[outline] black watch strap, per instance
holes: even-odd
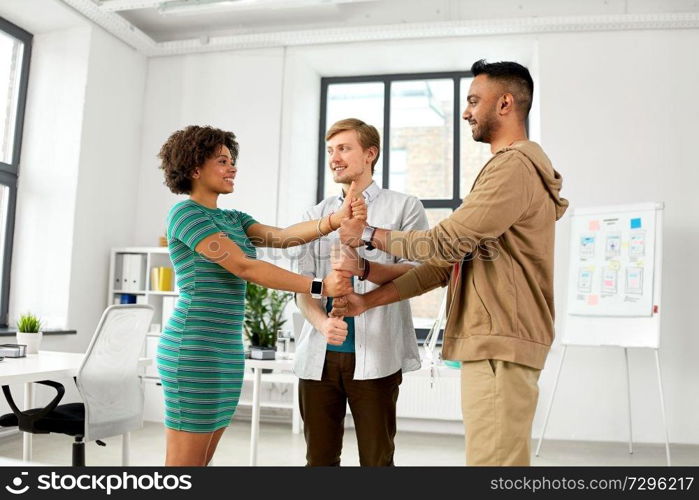
[[[370,264],[368,260],[364,258],[362,258],[363,265],[364,267],[362,275],[358,277],[359,281],[365,281],[367,278],[370,272]]]

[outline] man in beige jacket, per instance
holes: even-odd
[[[474,140],[490,144],[493,155],[480,172],[469,195],[452,215],[427,231],[390,231],[371,227],[361,220],[347,219],[340,230],[341,242],[351,246],[367,245],[422,264],[367,294],[349,296],[343,314],[356,315],[370,308],[423,294],[439,286],[448,285],[447,321],[444,335],[443,358],[462,361],[462,405],[466,436],[466,459],[468,465],[530,465],[531,428],[538,397],[538,379],[554,336],[553,267],[555,221],[562,216],[569,202],[559,196],[562,180],[539,145],[528,140],[525,125],[533,98],[533,82],[528,69],[514,62],[487,63],[481,60],[472,65],[473,78],[462,119],[469,122]],[[338,269],[346,265],[341,258],[333,266]]]

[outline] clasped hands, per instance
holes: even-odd
[[[342,206],[336,214],[341,222],[341,241],[345,241],[344,235],[351,231],[358,234],[356,241],[352,241],[352,247],[337,242],[331,247],[331,264],[332,270],[324,279],[324,288],[329,296],[333,296],[333,308],[323,322],[321,329],[329,345],[341,345],[346,338],[348,331],[347,323],[342,318],[346,316],[356,316],[362,312],[360,307],[361,297],[354,293],[351,281],[352,276],[361,276],[364,271],[363,267],[364,261],[357,253],[353,247],[361,245],[361,233],[366,225],[367,209],[363,196],[355,196],[355,183],[353,182],[349,189]]]
[[[342,205],[338,211],[331,214],[328,218],[331,229],[338,229],[340,225],[352,220],[361,221],[362,224],[366,224],[367,212],[367,208],[366,203],[362,194],[356,195],[356,182],[352,181]],[[345,272],[332,270],[323,280],[324,293],[326,296],[339,297],[352,293],[353,289],[350,279],[352,275]],[[334,217],[338,222],[337,227],[334,227],[332,221]]]
[[[348,331],[348,324],[342,319],[347,316],[357,316],[366,310],[363,304],[363,297],[352,290],[343,296],[334,296],[333,301],[333,308],[324,320],[320,330],[326,338],[327,343],[331,345],[341,345],[346,338]],[[360,257],[355,249],[338,242],[331,247],[331,264],[333,271],[327,276],[333,276],[349,282],[352,276],[363,276],[365,261]]]

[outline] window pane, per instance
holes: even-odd
[[[481,169],[492,155],[490,151],[490,144],[480,143],[473,140],[468,122],[461,121],[460,154],[460,192],[462,199],[470,192],[472,185]],[[460,85],[460,106],[463,111],[467,104],[468,91],[473,78],[462,78]]]
[[[17,114],[19,86],[24,45],[16,39],[0,31],[0,161],[7,163],[12,163],[16,115]]]
[[[337,121],[348,118],[357,118],[378,129],[383,145],[384,86],[382,82],[333,84],[328,86],[326,120],[326,130]],[[328,157],[326,152],[324,163],[326,169],[325,176],[324,197],[339,194],[339,188],[333,181],[332,175],[327,169]],[[382,164],[382,158],[380,157],[375,168],[374,179],[381,188],[383,171]]]
[[[404,81],[393,82],[391,86],[391,105],[390,170],[389,185],[390,189],[411,194],[420,198],[439,199],[452,199],[453,181],[453,101],[454,97],[453,80],[426,80]]]
[[[444,296],[446,292],[446,287],[438,288],[420,296],[415,297],[410,300],[411,309],[415,328],[430,328],[435,320]],[[437,223],[446,218],[452,213],[452,209],[426,209],[426,213],[430,228],[434,227]]]

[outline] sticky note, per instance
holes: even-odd
[[[596,295],[589,295],[587,299],[587,304],[590,305],[597,305],[599,297]]]
[[[600,224],[599,220],[591,220],[593,221],[589,221],[588,230],[591,231],[596,231],[600,229]]]
[[[630,229],[638,229],[642,227],[642,219],[640,218],[634,218],[630,220]]]

